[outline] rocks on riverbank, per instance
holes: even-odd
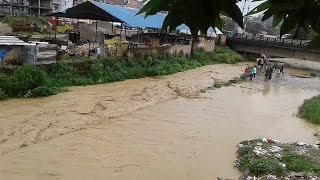
[[[283,179],[310,179],[315,180],[320,179],[320,141],[310,144],[301,142],[289,143],[282,143],[279,141],[272,139],[255,139],[257,140],[244,141],[238,144],[237,158],[234,162],[234,166],[238,168],[243,174],[239,179],[264,179],[268,180]]]

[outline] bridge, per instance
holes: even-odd
[[[245,36],[237,36],[232,37],[227,37],[227,44],[230,48],[239,52],[247,53],[252,54],[259,54],[264,53],[271,57],[279,57],[299,59],[306,60],[316,61],[320,62],[320,51],[311,50],[306,47],[310,42],[310,40],[283,39],[271,38],[257,38]]]

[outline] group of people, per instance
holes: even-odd
[[[250,79],[252,82],[254,78],[255,79],[257,71],[257,67],[256,66],[252,67],[248,67],[248,65],[245,70],[245,74],[246,80],[249,76],[250,78]]]
[[[258,69],[262,69],[262,73],[263,71],[265,74],[265,81],[268,81],[272,79],[272,76],[275,71],[278,77],[280,74],[284,74],[284,63],[273,63],[269,62],[267,57],[265,54],[261,54],[261,58],[257,58],[257,66],[251,67],[246,67],[245,72],[246,80],[249,76],[251,81],[256,78],[257,70]]]

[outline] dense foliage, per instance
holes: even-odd
[[[227,48],[220,48],[218,47],[214,53],[209,53],[202,51],[196,51],[191,57],[183,56],[172,56],[168,54],[156,55],[145,58],[138,58],[130,60],[126,60],[122,58],[110,57],[97,61],[92,61],[86,60],[83,62],[76,63],[67,59],[51,65],[40,67],[28,65],[23,66],[14,72],[13,76],[7,76],[0,73],[0,99],[4,99],[7,97],[32,97],[47,96],[57,94],[61,89],[61,87],[76,85],[76,86],[97,84],[100,83],[106,83],[150,76],[158,76],[171,74],[206,65],[218,63],[227,63],[231,64],[242,61],[244,60],[242,56]]]
[[[320,96],[315,96],[317,97],[314,97],[305,101],[303,105],[299,108],[299,116],[306,119],[312,123],[320,125]]]

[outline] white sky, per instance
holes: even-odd
[[[249,6],[249,11],[250,11],[256,7],[258,5],[264,2],[265,0],[264,1],[252,2],[252,0],[246,0],[248,1],[243,0],[242,1],[238,3],[238,5],[243,13],[244,15],[248,13],[248,8]],[[243,8],[244,6],[244,10],[243,12]]]

